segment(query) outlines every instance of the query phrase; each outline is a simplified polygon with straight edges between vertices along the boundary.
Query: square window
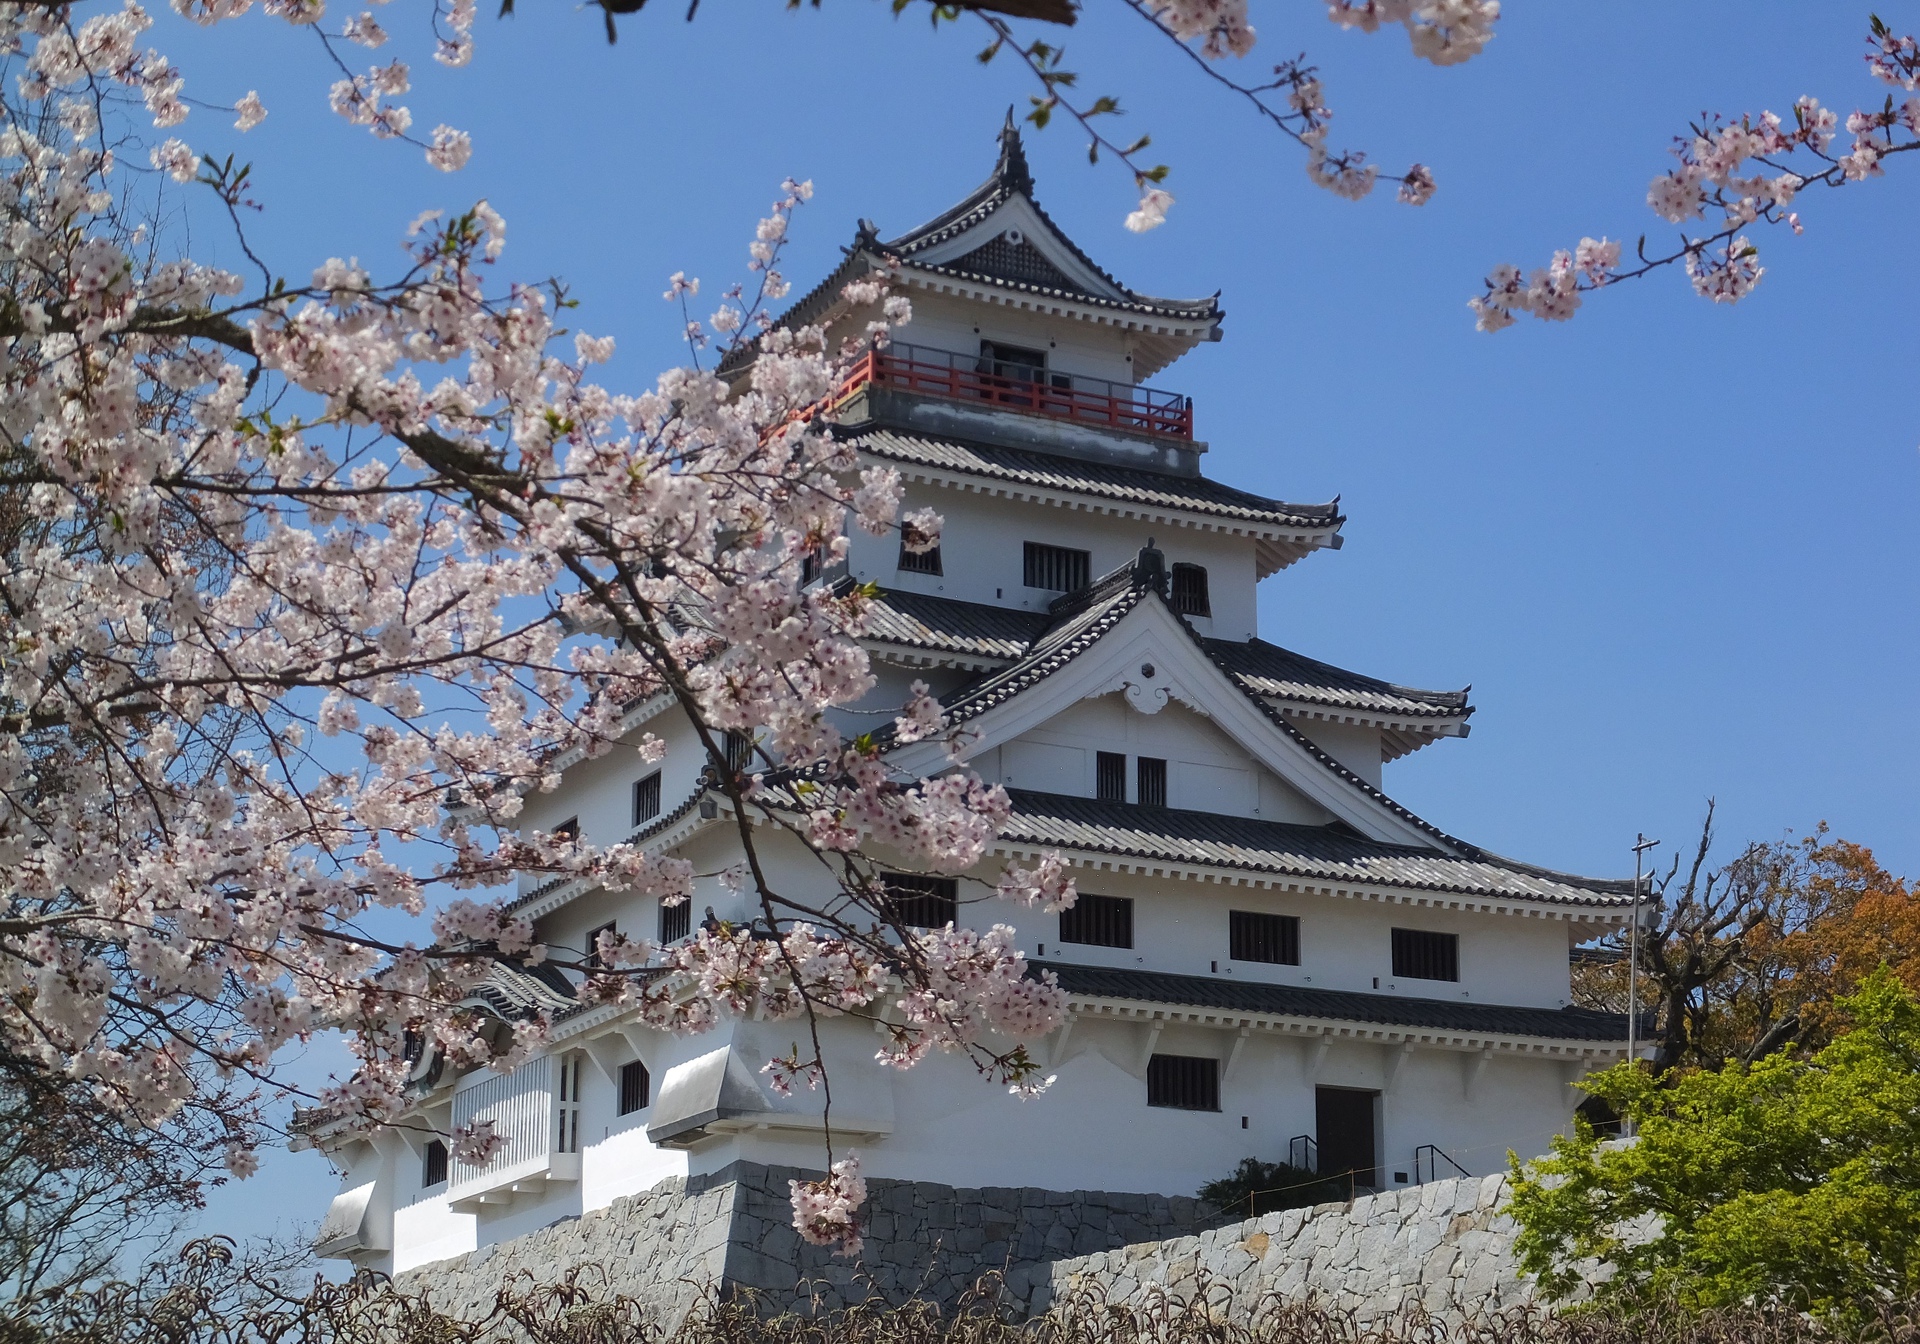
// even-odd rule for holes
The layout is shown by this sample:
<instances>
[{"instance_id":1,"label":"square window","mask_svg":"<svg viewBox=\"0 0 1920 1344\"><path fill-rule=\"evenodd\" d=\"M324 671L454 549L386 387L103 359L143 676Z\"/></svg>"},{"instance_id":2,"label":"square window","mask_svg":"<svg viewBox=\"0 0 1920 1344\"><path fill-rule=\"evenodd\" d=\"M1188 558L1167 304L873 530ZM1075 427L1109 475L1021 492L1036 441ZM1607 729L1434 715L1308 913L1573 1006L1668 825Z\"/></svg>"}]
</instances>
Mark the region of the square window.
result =
<instances>
[{"instance_id":1,"label":"square window","mask_svg":"<svg viewBox=\"0 0 1920 1344\"><path fill-rule=\"evenodd\" d=\"M1402 978L1457 982L1459 978L1458 934L1395 928L1391 930L1393 974L1396 979Z\"/></svg>"},{"instance_id":2,"label":"square window","mask_svg":"<svg viewBox=\"0 0 1920 1344\"><path fill-rule=\"evenodd\" d=\"M598 941L601 934L613 934L617 925L613 922L608 922L589 931L586 936L585 945L585 961L588 967L595 970L607 969L601 959L598 949Z\"/></svg>"},{"instance_id":3,"label":"square window","mask_svg":"<svg viewBox=\"0 0 1920 1344\"><path fill-rule=\"evenodd\" d=\"M892 916L901 924L911 928L932 929L942 928L957 921L957 879L904 874L882 874Z\"/></svg>"},{"instance_id":4,"label":"square window","mask_svg":"<svg viewBox=\"0 0 1920 1344\"><path fill-rule=\"evenodd\" d=\"M1188 563L1176 563L1171 566L1171 582L1169 603L1174 611L1195 616L1211 616L1206 567Z\"/></svg>"},{"instance_id":5,"label":"square window","mask_svg":"<svg viewBox=\"0 0 1920 1344\"><path fill-rule=\"evenodd\" d=\"M939 576L943 574L940 545L936 545L924 551L911 551L903 540L900 550L897 568L902 572Z\"/></svg>"},{"instance_id":6,"label":"square window","mask_svg":"<svg viewBox=\"0 0 1920 1344\"><path fill-rule=\"evenodd\" d=\"M674 904L661 903L659 913L659 941L663 944L673 943L689 936L691 929L691 900L682 899Z\"/></svg>"},{"instance_id":7,"label":"square window","mask_svg":"<svg viewBox=\"0 0 1920 1344\"><path fill-rule=\"evenodd\" d=\"M1090 581L1090 552L1026 541L1023 554L1023 581L1027 587L1066 593L1086 588Z\"/></svg>"},{"instance_id":8,"label":"square window","mask_svg":"<svg viewBox=\"0 0 1920 1344\"><path fill-rule=\"evenodd\" d=\"M1133 900L1080 893L1074 905L1060 914L1059 941L1092 946L1131 948L1133 944Z\"/></svg>"},{"instance_id":9,"label":"square window","mask_svg":"<svg viewBox=\"0 0 1920 1344\"><path fill-rule=\"evenodd\" d=\"M1234 960L1289 965L1300 965L1299 940L1299 921L1298 917L1243 911L1230 911L1230 958Z\"/></svg>"},{"instance_id":10,"label":"square window","mask_svg":"<svg viewBox=\"0 0 1920 1344\"><path fill-rule=\"evenodd\" d=\"M1096 763L1096 797L1102 801L1124 803L1126 799L1126 756L1122 753L1098 752Z\"/></svg>"},{"instance_id":11,"label":"square window","mask_svg":"<svg viewBox=\"0 0 1920 1344\"><path fill-rule=\"evenodd\" d=\"M1148 1063L1148 1106L1205 1111L1219 1111L1219 1062L1216 1058L1154 1054Z\"/></svg>"},{"instance_id":12,"label":"square window","mask_svg":"<svg viewBox=\"0 0 1920 1344\"><path fill-rule=\"evenodd\" d=\"M649 1104L650 1077L644 1063L637 1060L622 1065L619 1075L618 1115L625 1116L646 1108Z\"/></svg>"},{"instance_id":13,"label":"square window","mask_svg":"<svg viewBox=\"0 0 1920 1344\"><path fill-rule=\"evenodd\" d=\"M661 773L656 771L646 777L635 782L633 789L633 825L638 826L657 817L661 810Z\"/></svg>"},{"instance_id":14,"label":"square window","mask_svg":"<svg viewBox=\"0 0 1920 1344\"><path fill-rule=\"evenodd\" d=\"M1137 761L1137 788L1136 801L1142 806L1167 807L1167 762L1163 759L1139 757Z\"/></svg>"}]
</instances>

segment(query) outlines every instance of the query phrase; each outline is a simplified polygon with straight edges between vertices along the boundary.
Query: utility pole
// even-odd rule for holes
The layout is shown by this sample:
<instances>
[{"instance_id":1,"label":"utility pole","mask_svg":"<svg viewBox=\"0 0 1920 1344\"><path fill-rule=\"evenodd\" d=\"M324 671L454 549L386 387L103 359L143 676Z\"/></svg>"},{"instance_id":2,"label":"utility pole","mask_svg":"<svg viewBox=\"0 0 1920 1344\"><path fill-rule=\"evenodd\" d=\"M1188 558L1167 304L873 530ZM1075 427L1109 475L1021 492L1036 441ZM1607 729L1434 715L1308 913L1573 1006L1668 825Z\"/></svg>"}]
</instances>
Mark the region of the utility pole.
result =
<instances>
[{"instance_id":1,"label":"utility pole","mask_svg":"<svg viewBox=\"0 0 1920 1344\"><path fill-rule=\"evenodd\" d=\"M1660 844L1658 840L1649 840L1640 832L1633 848L1636 866L1632 897L1632 916L1629 934L1629 983L1628 1042L1627 1057L1630 1062L1637 1061L1637 1036L1638 1014L1637 981L1638 948L1641 918L1640 912L1643 864L1645 854ZM1632 1133L1630 1120L1627 1133Z\"/></svg>"}]
</instances>

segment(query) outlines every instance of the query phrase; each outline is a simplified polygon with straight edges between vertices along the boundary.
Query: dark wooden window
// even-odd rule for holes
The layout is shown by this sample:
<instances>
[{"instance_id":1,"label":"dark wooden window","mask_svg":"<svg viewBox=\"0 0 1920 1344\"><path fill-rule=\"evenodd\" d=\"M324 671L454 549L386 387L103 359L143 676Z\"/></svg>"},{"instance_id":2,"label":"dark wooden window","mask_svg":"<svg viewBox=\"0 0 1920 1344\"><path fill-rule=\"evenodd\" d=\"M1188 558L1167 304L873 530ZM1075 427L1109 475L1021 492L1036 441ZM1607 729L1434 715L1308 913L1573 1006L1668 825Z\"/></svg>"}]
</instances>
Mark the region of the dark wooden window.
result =
<instances>
[{"instance_id":1,"label":"dark wooden window","mask_svg":"<svg viewBox=\"0 0 1920 1344\"><path fill-rule=\"evenodd\" d=\"M1027 587L1063 592L1072 592L1086 587L1090 581L1090 555L1088 551L1029 542L1024 544L1024 582Z\"/></svg>"},{"instance_id":2,"label":"dark wooden window","mask_svg":"<svg viewBox=\"0 0 1920 1344\"><path fill-rule=\"evenodd\" d=\"M646 1108L650 1101L650 1077L644 1064L637 1060L625 1064L620 1068L619 1083L618 1114L624 1116Z\"/></svg>"},{"instance_id":3,"label":"dark wooden window","mask_svg":"<svg viewBox=\"0 0 1920 1344\"><path fill-rule=\"evenodd\" d=\"M800 578L800 586L804 587L810 584L820 576L821 568L819 555L817 550L809 550L801 555Z\"/></svg>"},{"instance_id":4,"label":"dark wooden window","mask_svg":"<svg viewBox=\"0 0 1920 1344\"><path fill-rule=\"evenodd\" d=\"M745 734L737 731L729 731L726 736L724 749L727 767L736 774L748 770L753 762L753 743L751 738Z\"/></svg>"},{"instance_id":5,"label":"dark wooden window","mask_svg":"<svg viewBox=\"0 0 1920 1344\"><path fill-rule=\"evenodd\" d=\"M898 568L901 572L925 574L938 576L943 574L940 545L936 545L924 551L912 551L903 540L899 553Z\"/></svg>"},{"instance_id":6,"label":"dark wooden window","mask_svg":"<svg viewBox=\"0 0 1920 1344\"><path fill-rule=\"evenodd\" d=\"M1199 616L1211 616L1206 567L1188 563L1174 563L1171 568L1170 606L1177 612Z\"/></svg>"},{"instance_id":7,"label":"dark wooden window","mask_svg":"<svg viewBox=\"0 0 1920 1344\"><path fill-rule=\"evenodd\" d=\"M580 834L580 825L579 820L577 816L567 819L553 828L552 835L557 838L564 838L570 841L578 842Z\"/></svg>"},{"instance_id":8,"label":"dark wooden window","mask_svg":"<svg viewBox=\"0 0 1920 1344\"><path fill-rule=\"evenodd\" d=\"M1458 959L1458 935L1421 930L1395 928L1391 931L1393 977L1444 981L1459 980Z\"/></svg>"},{"instance_id":9,"label":"dark wooden window","mask_svg":"<svg viewBox=\"0 0 1920 1344\"><path fill-rule=\"evenodd\" d=\"M1298 917L1253 912L1230 911L1230 958L1234 960L1293 965L1300 964Z\"/></svg>"},{"instance_id":10,"label":"dark wooden window","mask_svg":"<svg viewBox=\"0 0 1920 1344\"><path fill-rule=\"evenodd\" d=\"M594 969L605 969L598 950L598 941L601 933L614 933L617 925L613 922L608 922L589 931L586 936L585 945L585 959L588 966Z\"/></svg>"},{"instance_id":11,"label":"dark wooden window","mask_svg":"<svg viewBox=\"0 0 1920 1344\"><path fill-rule=\"evenodd\" d=\"M659 941L664 944L675 942L688 936L691 930L691 900L683 899L677 903L669 905L663 901L659 912Z\"/></svg>"},{"instance_id":12,"label":"dark wooden window","mask_svg":"<svg viewBox=\"0 0 1920 1344\"><path fill-rule=\"evenodd\" d=\"M1124 803L1126 799L1126 757L1124 753L1098 752L1096 760L1096 797L1102 801Z\"/></svg>"},{"instance_id":13,"label":"dark wooden window","mask_svg":"<svg viewBox=\"0 0 1920 1344\"><path fill-rule=\"evenodd\" d=\"M1133 947L1133 901L1128 898L1116 898L1083 893L1079 894L1074 905L1060 914L1060 941L1087 945L1126 948Z\"/></svg>"},{"instance_id":14,"label":"dark wooden window","mask_svg":"<svg viewBox=\"0 0 1920 1344\"><path fill-rule=\"evenodd\" d=\"M430 1188L445 1183L448 1179L449 1151L447 1145L441 1139L433 1139L428 1142L425 1148L423 1158L422 1188Z\"/></svg>"},{"instance_id":15,"label":"dark wooden window","mask_svg":"<svg viewBox=\"0 0 1920 1344\"><path fill-rule=\"evenodd\" d=\"M936 929L957 921L957 883L956 879L904 874L883 874L892 913L897 922L910 927Z\"/></svg>"},{"instance_id":16,"label":"dark wooden window","mask_svg":"<svg viewBox=\"0 0 1920 1344\"><path fill-rule=\"evenodd\" d=\"M1148 1062L1148 1106L1207 1111L1219 1111L1219 1062L1216 1058L1154 1054Z\"/></svg>"},{"instance_id":17,"label":"dark wooden window","mask_svg":"<svg viewBox=\"0 0 1920 1344\"><path fill-rule=\"evenodd\" d=\"M1137 787L1136 800L1140 805L1162 807L1167 806L1167 762L1163 759L1139 757L1137 761Z\"/></svg>"},{"instance_id":18,"label":"dark wooden window","mask_svg":"<svg viewBox=\"0 0 1920 1344\"><path fill-rule=\"evenodd\" d=\"M633 825L638 826L658 816L661 810L661 774L657 771L637 781L633 785Z\"/></svg>"}]
</instances>

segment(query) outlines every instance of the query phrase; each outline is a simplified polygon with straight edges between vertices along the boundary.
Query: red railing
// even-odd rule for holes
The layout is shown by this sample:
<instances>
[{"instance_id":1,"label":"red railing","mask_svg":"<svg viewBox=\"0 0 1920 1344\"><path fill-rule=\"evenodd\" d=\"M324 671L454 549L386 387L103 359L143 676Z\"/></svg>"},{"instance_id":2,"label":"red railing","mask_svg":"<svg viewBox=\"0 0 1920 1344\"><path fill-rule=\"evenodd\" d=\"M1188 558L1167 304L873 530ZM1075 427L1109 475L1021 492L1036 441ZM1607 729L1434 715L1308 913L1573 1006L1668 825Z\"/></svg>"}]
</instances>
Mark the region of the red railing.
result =
<instances>
[{"instance_id":1,"label":"red railing","mask_svg":"<svg viewBox=\"0 0 1920 1344\"><path fill-rule=\"evenodd\" d=\"M870 384L965 401L977 401L1054 418L1190 440L1194 436L1192 399L1178 394L896 342L884 350L866 353L840 388L842 398Z\"/></svg>"}]
</instances>

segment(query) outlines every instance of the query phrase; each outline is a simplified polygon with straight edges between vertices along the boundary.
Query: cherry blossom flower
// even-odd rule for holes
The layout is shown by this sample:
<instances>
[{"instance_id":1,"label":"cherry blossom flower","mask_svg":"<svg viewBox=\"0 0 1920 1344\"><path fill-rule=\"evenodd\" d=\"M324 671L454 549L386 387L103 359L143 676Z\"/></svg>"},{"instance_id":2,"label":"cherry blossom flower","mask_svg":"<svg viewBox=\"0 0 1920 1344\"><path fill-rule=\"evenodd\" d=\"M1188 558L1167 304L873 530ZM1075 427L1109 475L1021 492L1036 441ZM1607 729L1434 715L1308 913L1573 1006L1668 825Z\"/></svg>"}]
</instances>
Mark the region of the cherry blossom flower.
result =
<instances>
[{"instance_id":1,"label":"cherry blossom flower","mask_svg":"<svg viewBox=\"0 0 1920 1344\"><path fill-rule=\"evenodd\" d=\"M1157 187L1149 187L1142 194L1138 208L1127 216L1124 222L1127 229L1136 233L1145 233L1165 223L1167 211L1174 202L1173 195Z\"/></svg>"},{"instance_id":2,"label":"cherry blossom flower","mask_svg":"<svg viewBox=\"0 0 1920 1344\"><path fill-rule=\"evenodd\" d=\"M235 106L236 117L235 126L243 132L248 131L259 125L267 117L267 111L256 92L250 90Z\"/></svg>"}]
</instances>

